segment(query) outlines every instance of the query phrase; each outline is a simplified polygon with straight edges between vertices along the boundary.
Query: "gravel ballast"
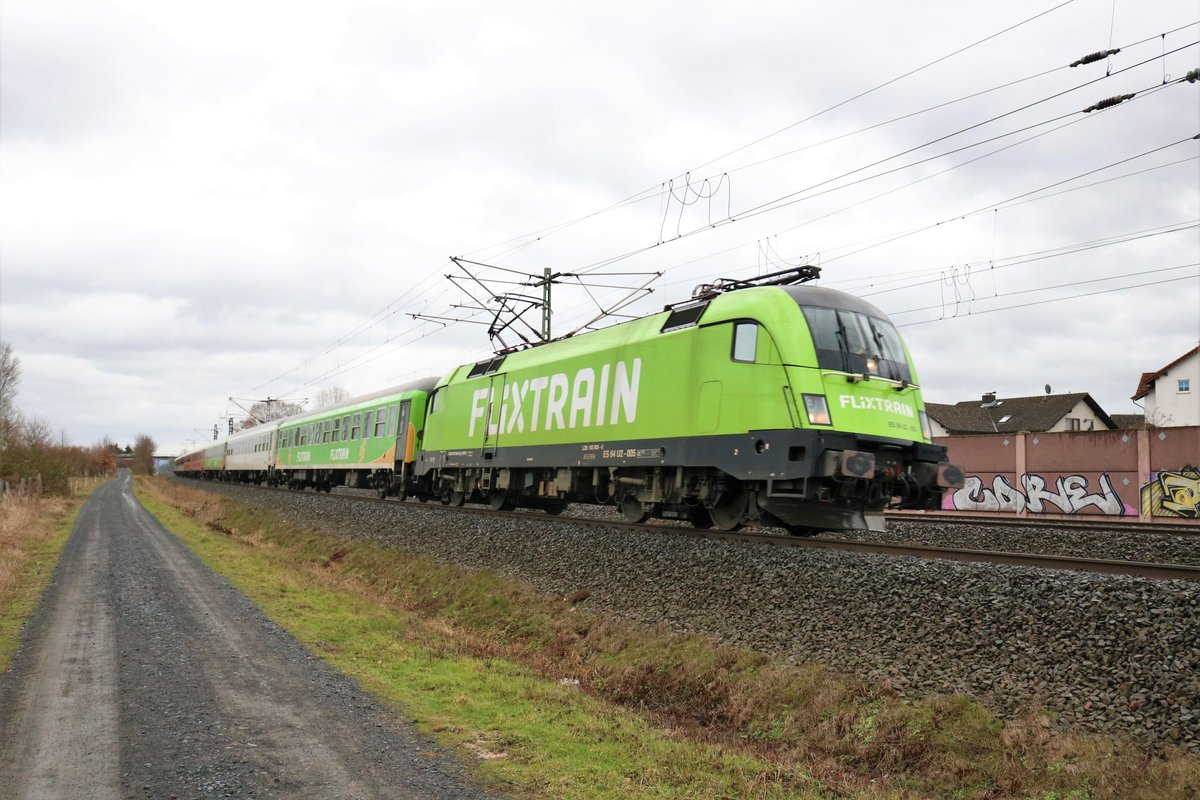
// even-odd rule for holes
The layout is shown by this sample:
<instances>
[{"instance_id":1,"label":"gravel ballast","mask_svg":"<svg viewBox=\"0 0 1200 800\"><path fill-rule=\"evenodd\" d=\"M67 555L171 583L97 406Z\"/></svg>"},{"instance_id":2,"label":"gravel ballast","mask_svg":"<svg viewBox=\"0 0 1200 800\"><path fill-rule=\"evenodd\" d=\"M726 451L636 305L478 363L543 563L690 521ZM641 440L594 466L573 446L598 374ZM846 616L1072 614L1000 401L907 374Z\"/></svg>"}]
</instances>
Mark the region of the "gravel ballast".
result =
<instances>
[{"instance_id":1,"label":"gravel ballast","mask_svg":"<svg viewBox=\"0 0 1200 800\"><path fill-rule=\"evenodd\" d=\"M276 512L298 524L394 546L444 562L493 571L529 582L542 591L559 597L590 590L582 607L774 654L795 662L818 662L865 679L884 680L905 695L968 693L1005 717L1040 705L1055 713L1065 726L1127 738L1155 747L1177 745L1200 752L1200 587L1196 583L807 549L770 547L673 535L584 526L551 517L497 518L411 505L363 502L347 496L276 492L189 480L186 484ZM892 531L897 538L925 541L910 531ZM929 537L936 526L924 521L915 527ZM970 526L972 536L984 536L977 526Z\"/></svg>"}]
</instances>

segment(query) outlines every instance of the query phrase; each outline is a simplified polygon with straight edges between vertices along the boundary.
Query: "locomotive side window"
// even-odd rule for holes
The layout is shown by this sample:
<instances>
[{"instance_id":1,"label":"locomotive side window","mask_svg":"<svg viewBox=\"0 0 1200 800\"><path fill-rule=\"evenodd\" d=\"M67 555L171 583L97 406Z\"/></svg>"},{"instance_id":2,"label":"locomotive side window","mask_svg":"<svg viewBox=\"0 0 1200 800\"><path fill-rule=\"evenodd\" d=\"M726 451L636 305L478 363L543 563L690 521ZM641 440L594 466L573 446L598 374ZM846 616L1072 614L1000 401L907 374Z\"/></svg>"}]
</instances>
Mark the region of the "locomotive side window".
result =
<instances>
[{"instance_id":1,"label":"locomotive side window","mask_svg":"<svg viewBox=\"0 0 1200 800\"><path fill-rule=\"evenodd\" d=\"M732 359L737 362L754 363L756 356L758 333L758 324L751 322L739 322L734 325L732 352Z\"/></svg>"},{"instance_id":2,"label":"locomotive side window","mask_svg":"<svg viewBox=\"0 0 1200 800\"><path fill-rule=\"evenodd\" d=\"M428 413L431 414L435 413L438 409L440 389L434 391L430 397L428 409Z\"/></svg>"}]
</instances>

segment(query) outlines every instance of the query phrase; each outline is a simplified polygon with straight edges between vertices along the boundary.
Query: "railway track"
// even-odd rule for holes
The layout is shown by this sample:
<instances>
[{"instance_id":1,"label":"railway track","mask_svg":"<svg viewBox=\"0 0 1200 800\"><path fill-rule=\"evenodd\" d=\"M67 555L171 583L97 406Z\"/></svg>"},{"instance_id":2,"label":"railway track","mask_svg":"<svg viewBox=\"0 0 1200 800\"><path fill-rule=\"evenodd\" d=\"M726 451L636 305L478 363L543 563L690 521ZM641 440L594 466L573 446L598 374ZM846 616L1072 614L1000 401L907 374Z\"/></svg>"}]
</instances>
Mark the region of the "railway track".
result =
<instances>
[{"instance_id":1,"label":"railway track","mask_svg":"<svg viewBox=\"0 0 1200 800\"><path fill-rule=\"evenodd\" d=\"M1168 523L1140 522L1114 522L1111 517L1093 516L1072 520L1034 516L1016 517L1010 515L962 514L914 511L891 511L884 513L887 520L919 523L923 522L965 525L987 525L997 527L1034 527L1050 529L1096 532L1111 531L1152 535L1177 536L1200 536L1200 521L1184 521Z\"/></svg>"},{"instance_id":2,"label":"railway track","mask_svg":"<svg viewBox=\"0 0 1200 800\"><path fill-rule=\"evenodd\" d=\"M526 520L553 520L582 526L624 529L644 533L741 542L769 546L832 550L893 556L1035 567L1047 569L1136 576L1157 580L1179 580L1200 581L1200 566L1141 562L1125 560L1082 558L1054 555L933 546L907 542L891 543L851 540L840 538L805 538L753 528L736 531L706 530L669 522L631 523L615 519L564 515L549 516L539 511L498 511L482 506L448 506L433 502L388 499L340 492L335 497L366 503L393 505L407 505L463 515ZM293 490L238 484L246 488L290 494ZM942 521L960 522L959 518L940 514ZM1043 520L1023 524L1044 527ZM931 521L935 515L920 515Z\"/></svg>"}]
</instances>

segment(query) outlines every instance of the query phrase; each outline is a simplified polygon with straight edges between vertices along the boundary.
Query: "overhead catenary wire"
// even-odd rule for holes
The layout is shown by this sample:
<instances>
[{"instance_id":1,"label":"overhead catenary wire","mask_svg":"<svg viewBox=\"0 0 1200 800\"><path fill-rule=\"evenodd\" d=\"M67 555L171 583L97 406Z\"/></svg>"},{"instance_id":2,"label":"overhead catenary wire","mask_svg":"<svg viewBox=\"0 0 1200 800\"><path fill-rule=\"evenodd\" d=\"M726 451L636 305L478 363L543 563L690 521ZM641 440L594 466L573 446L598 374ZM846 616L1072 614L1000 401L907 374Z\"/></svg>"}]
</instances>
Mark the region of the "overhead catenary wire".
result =
<instances>
[{"instance_id":1,"label":"overhead catenary wire","mask_svg":"<svg viewBox=\"0 0 1200 800\"><path fill-rule=\"evenodd\" d=\"M912 327L934 323L965 319L976 316L993 313L1084 298L1116 292L1193 280L1200 276L1200 272L1195 276L1188 276L1141 283L1128 286L1118 287L1062 297L977 311L966 314L936 319L896 324L898 328Z\"/></svg>"},{"instance_id":2,"label":"overhead catenary wire","mask_svg":"<svg viewBox=\"0 0 1200 800\"><path fill-rule=\"evenodd\" d=\"M405 313L405 307L400 306L400 303L407 298L410 298L415 295L418 298L427 294L431 289L425 288L430 282L436 280L436 276L431 273L426 275L425 279L412 286L402 295L394 300L374 315L358 325L353 328L333 343L320 351L314 357L318 357L332 351L334 349L343 344L346 339L352 336L354 336L366 330L369 330L371 326L397 314ZM631 198L637 198L646 194L651 190L645 190L630 196L624 200L616 204L612 204L605 208L610 209L616 207L625 202ZM594 213L576 219L584 219L589 218L597 213L602 213L603 209L601 212L592 212ZM550 227L542 230L550 230L555 228L557 226L552 226ZM799 123L795 123L791 125L787 128L795 127ZM507 241L516 241L521 237L518 237ZM1175 50L1170 51L1173 53L1184 48L1179 48ZM387 341L392 341L395 337L390 337ZM1178 30L1189 26L1181 26ZM296 370L292 370L287 373L283 373L285 375ZM731 154L738 151L737 150L729 152ZM1159 57L1157 56L1151 60L1155 60ZM949 134L948 136L956 135L954 134ZM1129 67L1125 69L1130 69L1133 67ZM722 156L717 159L725 157L726 156ZM904 118L903 116L896 119ZM1187 45L1184 47L1191 46L1192 45ZM713 162L705 162L709 164ZM1126 70L1122 70L1118 72L1125 71ZM272 380L267 383L273 382ZM1151 38L1157 38L1156 36ZM1142 41L1148 41L1147 39ZM1140 63L1146 63L1145 61ZM801 120L802 123L805 120ZM769 137L763 137L768 139ZM745 148L739 148L740 150ZM519 246L525 246L524 244ZM905 115L906 117L910 115ZM403 335L403 333L399 335Z\"/></svg>"}]
</instances>

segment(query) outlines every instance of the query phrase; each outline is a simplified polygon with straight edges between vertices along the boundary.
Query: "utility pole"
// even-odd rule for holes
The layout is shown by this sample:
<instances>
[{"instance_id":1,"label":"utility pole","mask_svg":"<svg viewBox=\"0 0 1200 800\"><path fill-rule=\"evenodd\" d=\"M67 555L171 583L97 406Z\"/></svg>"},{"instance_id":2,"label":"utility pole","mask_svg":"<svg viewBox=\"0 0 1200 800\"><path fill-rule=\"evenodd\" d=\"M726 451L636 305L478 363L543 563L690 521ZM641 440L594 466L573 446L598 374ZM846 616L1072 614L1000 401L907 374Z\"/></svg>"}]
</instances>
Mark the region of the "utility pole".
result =
<instances>
[{"instance_id":1,"label":"utility pole","mask_svg":"<svg viewBox=\"0 0 1200 800\"><path fill-rule=\"evenodd\" d=\"M551 293L552 279L551 268L545 267L542 283L543 292L542 313L541 340L548 343L551 339Z\"/></svg>"}]
</instances>

